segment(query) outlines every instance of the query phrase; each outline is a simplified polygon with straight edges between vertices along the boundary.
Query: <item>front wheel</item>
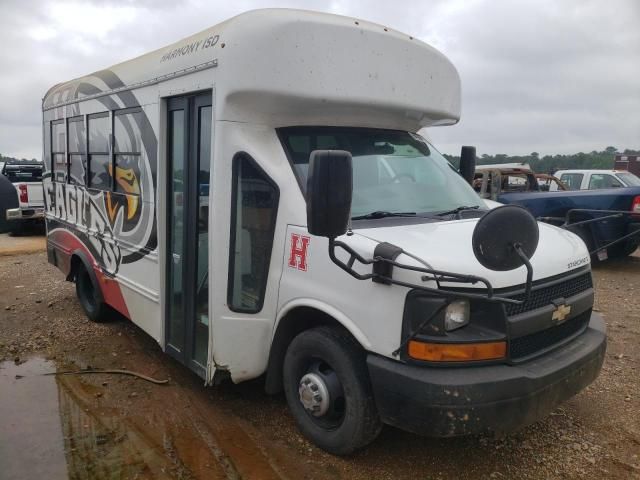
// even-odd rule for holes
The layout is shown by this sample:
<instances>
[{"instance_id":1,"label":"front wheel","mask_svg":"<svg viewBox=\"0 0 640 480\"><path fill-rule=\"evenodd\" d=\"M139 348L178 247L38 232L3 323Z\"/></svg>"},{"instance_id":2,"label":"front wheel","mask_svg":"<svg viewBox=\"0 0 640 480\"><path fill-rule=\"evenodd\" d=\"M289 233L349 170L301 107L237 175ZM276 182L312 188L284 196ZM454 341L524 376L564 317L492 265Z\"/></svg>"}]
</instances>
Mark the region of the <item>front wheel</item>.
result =
<instances>
[{"instance_id":1,"label":"front wheel","mask_svg":"<svg viewBox=\"0 0 640 480\"><path fill-rule=\"evenodd\" d=\"M318 327L301 333L291 342L285 357L283 374L285 395L290 409L299 428L305 436L322 449L337 455L347 455L368 444L376 438L382 426L374 402L366 364L366 356L358 343L345 331L329 327Z\"/></svg>"}]
</instances>

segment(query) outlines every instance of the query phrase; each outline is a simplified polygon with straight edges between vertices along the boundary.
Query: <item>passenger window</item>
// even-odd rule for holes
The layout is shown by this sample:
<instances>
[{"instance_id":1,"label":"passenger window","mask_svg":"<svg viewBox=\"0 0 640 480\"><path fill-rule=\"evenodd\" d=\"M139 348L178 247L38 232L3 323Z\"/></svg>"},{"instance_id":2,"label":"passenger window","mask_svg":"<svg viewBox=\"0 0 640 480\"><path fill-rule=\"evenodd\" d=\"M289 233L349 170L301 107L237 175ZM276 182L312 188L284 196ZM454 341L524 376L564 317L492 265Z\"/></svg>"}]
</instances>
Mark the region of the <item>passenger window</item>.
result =
<instances>
[{"instance_id":1,"label":"passenger window","mask_svg":"<svg viewBox=\"0 0 640 480\"><path fill-rule=\"evenodd\" d=\"M51 139L51 122L46 122L43 129L44 131L44 172L48 172L52 170L53 163L51 155L51 146L52 148ZM2 169L0 167L0 174Z\"/></svg>"},{"instance_id":2,"label":"passenger window","mask_svg":"<svg viewBox=\"0 0 640 480\"><path fill-rule=\"evenodd\" d=\"M89 172L87 185L92 188L104 190L111 190L111 167L109 141L111 130L110 125L109 112L88 115L89 152L88 156Z\"/></svg>"},{"instance_id":3,"label":"passenger window","mask_svg":"<svg viewBox=\"0 0 640 480\"><path fill-rule=\"evenodd\" d=\"M68 142L69 164L69 173L68 182L77 185L85 185L86 157L86 151L87 147L85 126L83 116L68 118Z\"/></svg>"},{"instance_id":4,"label":"passenger window","mask_svg":"<svg viewBox=\"0 0 640 480\"><path fill-rule=\"evenodd\" d=\"M140 129L142 117L142 110L138 108L119 111L114 113L114 148L115 160L114 191L132 195L139 195L140 193L138 176L141 171L139 163L142 142Z\"/></svg>"},{"instance_id":5,"label":"passenger window","mask_svg":"<svg viewBox=\"0 0 640 480\"><path fill-rule=\"evenodd\" d=\"M66 155L65 150L66 141L65 126L64 120L63 119L51 122L51 133L52 169L52 175L53 181L60 182L64 182L66 179L67 168L65 156Z\"/></svg>"},{"instance_id":6,"label":"passenger window","mask_svg":"<svg viewBox=\"0 0 640 480\"><path fill-rule=\"evenodd\" d=\"M569 190L580 190L583 178L583 174L575 173L566 173L562 174L560 178L563 183L567 186Z\"/></svg>"},{"instance_id":7,"label":"passenger window","mask_svg":"<svg viewBox=\"0 0 640 480\"><path fill-rule=\"evenodd\" d=\"M502 192L523 192L528 190L528 181L526 175L508 174L503 177Z\"/></svg>"},{"instance_id":8,"label":"passenger window","mask_svg":"<svg viewBox=\"0 0 640 480\"><path fill-rule=\"evenodd\" d=\"M589 189L602 189L620 187L622 186L621 182L619 181L611 175L607 174L592 174L589 183Z\"/></svg>"},{"instance_id":9,"label":"passenger window","mask_svg":"<svg viewBox=\"0 0 640 480\"><path fill-rule=\"evenodd\" d=\"M249 156L240 153L233 162L232 207L228 300L229 308L234 311L253 313L259 312L262 308L267 281L278 205L279 193L277 187Z\"/></svg>"},{"instance_id":10,"label":"passenger window","mask_svg":"<svg viewBox=\"0 0 640 480\"><path fill-rule=\"evenodd\" d=\"M141 144L141 133L140 129L142 112L140 108L118 111L114 113L114 149L115 153L139 153Z\"/></svg>"}]
</instances>

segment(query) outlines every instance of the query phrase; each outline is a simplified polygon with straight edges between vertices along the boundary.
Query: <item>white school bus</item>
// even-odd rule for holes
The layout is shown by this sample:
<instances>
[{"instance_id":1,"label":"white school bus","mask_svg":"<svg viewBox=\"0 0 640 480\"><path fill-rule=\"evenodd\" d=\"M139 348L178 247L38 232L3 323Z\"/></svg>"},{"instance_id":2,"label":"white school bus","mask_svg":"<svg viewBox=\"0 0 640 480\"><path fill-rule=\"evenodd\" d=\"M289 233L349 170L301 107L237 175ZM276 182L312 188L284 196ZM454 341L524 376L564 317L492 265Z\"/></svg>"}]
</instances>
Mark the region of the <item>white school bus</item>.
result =
<instances>
[{"instance_id":1,"label":"white school bus","mask_svg":"<svg viewBox=\"0 0 640 480\"><path fill-rule=\"evenodd\" d=\"M491 204L479 198L466 180L476 158L466 149L459 174L417 130L455 124L460 118L460 79L453 65L439 51L408 35L359 19L286 9L250 11L157 51L52 87L42 100L48 259L75 283L79 301L91 321L104 321L119 312L154 338L165 351L213 385L225 377L236 383L264 375L267 393L282 391L303 434L330 453L347 454L373 440L384 423L426 435L451 436L492 430L507 431L532 422L591 382L599 373L606 346L603 320L593 312L593 290L588 253L582 241L570 232L537 222L520 207Z\"/></svg>"}]
</instances>

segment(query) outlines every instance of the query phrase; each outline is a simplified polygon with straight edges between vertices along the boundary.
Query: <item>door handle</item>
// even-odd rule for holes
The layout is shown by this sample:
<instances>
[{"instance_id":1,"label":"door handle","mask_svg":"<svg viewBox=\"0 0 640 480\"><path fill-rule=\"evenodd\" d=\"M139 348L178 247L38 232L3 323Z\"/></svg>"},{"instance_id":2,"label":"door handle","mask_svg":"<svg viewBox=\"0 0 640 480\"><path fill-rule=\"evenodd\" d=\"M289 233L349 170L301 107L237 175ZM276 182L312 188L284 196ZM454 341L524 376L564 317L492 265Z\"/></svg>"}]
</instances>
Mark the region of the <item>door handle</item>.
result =
<instances>
[{"instance_id":1,"label":"door handle","mask_svg":"<svg viewBox=\"0 0 640 480\"><path fill-rule=\"evenodd\" d=\"M173 253L172 256L173 256L173 260L175 264L179 263L181 260L181 255L176 253Z\"/></svg>"}]
</instances>

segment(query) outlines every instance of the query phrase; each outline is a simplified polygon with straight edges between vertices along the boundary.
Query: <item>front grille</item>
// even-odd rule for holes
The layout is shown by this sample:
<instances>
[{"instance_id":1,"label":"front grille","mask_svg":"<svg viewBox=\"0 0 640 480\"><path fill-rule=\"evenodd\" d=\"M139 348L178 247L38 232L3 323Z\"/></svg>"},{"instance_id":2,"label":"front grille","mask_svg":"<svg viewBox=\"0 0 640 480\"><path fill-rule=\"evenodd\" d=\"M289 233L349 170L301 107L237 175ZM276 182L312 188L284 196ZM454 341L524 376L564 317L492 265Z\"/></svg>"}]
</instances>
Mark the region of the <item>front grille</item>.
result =
<instances>
[{"instance_id":1,"label":"front grille","mask_svg":"<svg viewBox=\"0 0 640 480\"><path fill-rule=\"evenodd\" d=\"M511 340L510 345L510 356L512 360L522 359L551 347L559 345L585 330L590 320L591 310L587 311L559 325Z\"/></svg>"},{"instance_id":2,"label":"front grille","mask_svg":"<svg viewBox=\"0 0 640 480\"><path fill-rule=\"evenodd\" d=\"M554 300L561 298L567 298L585 291L593 287L592 279L590 271L586 273L564 281L559 282L553 285L545 286L538 288L534 286L529 299L526 303L520 304L505 304L507 316L511 316L516 315L549 305ZM521 301L525 299L524 293L512 295L506 295L510 298Z\"/></svg>"}]
</instances>

